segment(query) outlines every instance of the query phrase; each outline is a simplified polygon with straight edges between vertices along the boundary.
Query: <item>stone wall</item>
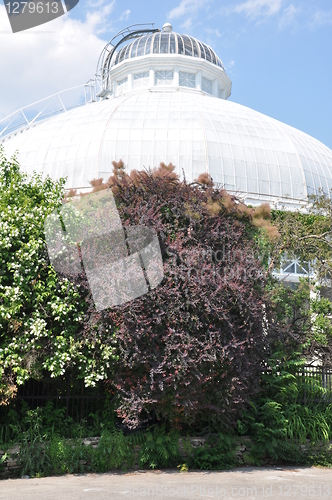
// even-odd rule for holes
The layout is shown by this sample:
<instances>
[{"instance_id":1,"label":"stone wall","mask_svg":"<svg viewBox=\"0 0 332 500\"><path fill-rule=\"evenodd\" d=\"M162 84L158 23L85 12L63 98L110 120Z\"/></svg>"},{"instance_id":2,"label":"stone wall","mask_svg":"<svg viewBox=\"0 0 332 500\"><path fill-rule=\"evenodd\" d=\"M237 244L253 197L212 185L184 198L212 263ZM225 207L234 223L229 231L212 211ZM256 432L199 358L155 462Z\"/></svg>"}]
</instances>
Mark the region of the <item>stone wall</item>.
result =
<instances>
[{"instance_id":1,"label":"stone wall","mask_svg":"<svg viewBox=\"0 0 332 500\"><path fill-rule=\"evenodd\" d=\"M0 463L2 466L0 470L3 469L0 473L0 478L4 478L19 474L18 473L20 468L18 455L20 451L20 445L17 444L9 449L5 452L0 449ZM250 454L250 449L252 445L252 441L249 436L237 437L238 443L236 449L236 463L238 466L255 465ZM185 461L188 456L188 444L194 448L202 447L205 445L207 438L201 437L190 437L187 439L179 438L179 447L181 458ZM316 443L313 447L313 451L317 453L324 452L324 451L332 454L332 441L327 443L321 442ZM90 437L81 439L81 444L87 446L91 445L95 449L98 445L100 437ZM264 466L271 466L280 464L268 457L263 457L261 465ZM300 447L301 451L307 451L311 445L308 439L305 444L301 444ZM137 456L141 446L136 446ZM80 464L85 465L86 463L83 459ZM138 463L136 463L135 469L139 468Z\"/></svg>"}]
</instances>

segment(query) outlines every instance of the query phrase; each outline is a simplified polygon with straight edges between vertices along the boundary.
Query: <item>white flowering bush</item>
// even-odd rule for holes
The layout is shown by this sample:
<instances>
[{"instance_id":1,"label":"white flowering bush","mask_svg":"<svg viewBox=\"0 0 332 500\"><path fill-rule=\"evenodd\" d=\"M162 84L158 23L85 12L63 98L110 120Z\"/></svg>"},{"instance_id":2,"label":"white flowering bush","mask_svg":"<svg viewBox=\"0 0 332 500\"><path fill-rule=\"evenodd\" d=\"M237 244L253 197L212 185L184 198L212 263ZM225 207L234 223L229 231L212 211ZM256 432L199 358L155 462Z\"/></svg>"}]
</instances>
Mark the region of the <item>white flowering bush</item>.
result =
<instances>
[{"instance_id":1,"label":"white flowering bush","mask_svg":"<svg viewBox=\"0 0 332 500\"><path fill-rule=\"evenodd\" d=\"M52 377L62 377L68 369L73 369L79 378L84 379L86 385L94 386L98 381L108 377L114 353L113 335L109 327L101 326L91 319L94 313L89 298L89 292L84 285L84 276L75 281L63 276L58 276L50 264L44 237L44 221L47 215L59 207L63 201L65 180L54 181L49 178L43 180L39 175L28 176L20 171L18 162L15 157L7 161L0 148L0 404L6 402L15 394L16 388L30 378L40 378L44 375Z\"/></svg>"}]
</instances>

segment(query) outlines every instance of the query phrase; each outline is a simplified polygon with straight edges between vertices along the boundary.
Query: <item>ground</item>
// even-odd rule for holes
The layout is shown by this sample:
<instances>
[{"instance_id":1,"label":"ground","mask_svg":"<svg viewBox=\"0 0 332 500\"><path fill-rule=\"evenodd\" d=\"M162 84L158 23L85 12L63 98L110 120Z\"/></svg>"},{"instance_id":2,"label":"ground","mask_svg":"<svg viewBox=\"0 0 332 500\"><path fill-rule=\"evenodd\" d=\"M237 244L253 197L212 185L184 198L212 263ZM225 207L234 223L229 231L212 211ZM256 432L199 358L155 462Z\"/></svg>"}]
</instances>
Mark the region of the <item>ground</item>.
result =
<instances>
[{"instance_id":1,"label":"ground","mask_svg":"<svg viewBox=\"0 0 332 500\"><path fill-rule=\"evenodd\" d=\"M310 467L258 468L245 467L229 471L215 472L194 471L183 473L174 470L166 471L140 471L125 473L89 474L85 475L72 475L34 479L17 479L0 481L0 500L119 500L123 498L186 498L194 500L204 498L220 498L227 500L238 498L243 498L254 500L270 498L274 500L284 498L310 499L332 498L332 469Z\"/></svg>"}]
</instances>

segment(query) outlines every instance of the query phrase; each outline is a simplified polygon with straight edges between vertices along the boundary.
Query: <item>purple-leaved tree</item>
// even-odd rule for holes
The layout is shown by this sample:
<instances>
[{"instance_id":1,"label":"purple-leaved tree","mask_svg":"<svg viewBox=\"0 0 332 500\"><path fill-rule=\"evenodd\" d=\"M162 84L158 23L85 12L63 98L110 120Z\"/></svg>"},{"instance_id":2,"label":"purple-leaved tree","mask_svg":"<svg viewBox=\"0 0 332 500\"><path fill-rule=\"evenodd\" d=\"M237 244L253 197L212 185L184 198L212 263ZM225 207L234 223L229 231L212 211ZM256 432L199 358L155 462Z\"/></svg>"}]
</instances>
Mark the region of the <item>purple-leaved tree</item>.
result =
<instances>
[{"instance_id":1,"label":"purple-leaved tree","mask_svg":"<svg viewBox=\"0 0 332 500\"><path fill-rule=\"evenodd\" d=\"M117 413L128 427L135 427L152 415L178 426L195 423L200 426L213 421L219 425L229 426L235 421L239 410L245 406L258 389L262 363L266 356L267 343L265 289L266 281L258 256L254 235L265 228L265 234L272 238L277 236L276 230L269 222L269 209L266 205L255 209L248 208L223 190L216 190L207 174L201 175L197 182L190 184L179 180L172 165L163 165L151 171L125 173L122 162L114 163L114 175L104 184L101 179L92 181L93 191L111 188L124 227L142 225L153 228L158 236L164 263L164 278L159 286L133 301L99 313L94 321L109 322L114 326L118 355L114 372L107 383L117 395Z\"/></svg>"}]
</instances>

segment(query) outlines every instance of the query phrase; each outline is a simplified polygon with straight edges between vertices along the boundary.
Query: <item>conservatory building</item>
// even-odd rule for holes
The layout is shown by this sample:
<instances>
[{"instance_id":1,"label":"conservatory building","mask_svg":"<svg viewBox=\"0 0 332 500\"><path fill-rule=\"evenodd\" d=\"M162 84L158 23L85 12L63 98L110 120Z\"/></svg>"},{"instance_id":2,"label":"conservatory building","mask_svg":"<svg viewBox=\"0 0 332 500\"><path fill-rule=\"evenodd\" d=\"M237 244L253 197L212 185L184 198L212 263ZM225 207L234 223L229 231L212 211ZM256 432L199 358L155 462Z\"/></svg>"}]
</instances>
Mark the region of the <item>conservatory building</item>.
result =
<instances>
[{"instance_id":1,"label":"conservatory building","mask_svg":"<svg viewBox=\"0 0 332 500\"><path fill-rule=\"evenodd\" d=\"M66 188L88 189L92 179L102 178L106 181L112 173L112 161L122 159L127 171L158 166L160 162L175 164L179 176L191 182L206 171L217 185L243 198L246 203L254 205L267 202L276 207L294 207L306 201L308 194L323 192L330 194L332 186L332 151L319 141L296 129L249 108L227 100L231 93L231 82L220 59L211 47L193 37L174 32L171 25L166 23L161 30L145 25L128 27L117 34L104 48L98 62L96 76L83 87L64 91L18 111L0 122L0 143L8 157L18 150L18 159L23 170L30 174L37 172L53 178L67 177Z\"/></svg>"}]
</instances>

